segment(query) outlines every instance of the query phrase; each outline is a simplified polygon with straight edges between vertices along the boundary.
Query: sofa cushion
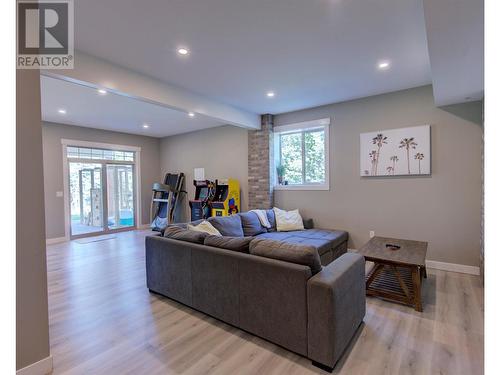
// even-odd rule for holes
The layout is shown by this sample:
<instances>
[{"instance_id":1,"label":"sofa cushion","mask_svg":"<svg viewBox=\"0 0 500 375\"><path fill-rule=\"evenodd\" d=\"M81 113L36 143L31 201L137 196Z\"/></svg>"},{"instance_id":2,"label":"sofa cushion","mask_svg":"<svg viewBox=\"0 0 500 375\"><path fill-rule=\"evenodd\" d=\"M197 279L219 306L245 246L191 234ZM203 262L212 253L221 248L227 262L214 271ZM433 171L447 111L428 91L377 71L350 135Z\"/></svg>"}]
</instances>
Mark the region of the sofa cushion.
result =
<instances>
[{"instance_id":1,"label":"sofa cushion","mask_svg":"<svg viewBox=\"0 0 500 375\"><path fill-rule=\"evenodd\" d=\"M272 232L276 231L276 223L274 211L273 209L269 209L265 211L269 222L271 226L271 228L268 228L268 232Z\"/></svg>"},{"instance_id":2,"label":"sofa cushion","mask_svg":"<svg viewBox=\"0 0 500 375\"><path fill-rule=\"evenodd\" d=\"M334 230L309 229L307 230L284 232L273 232L263 233L256 236L258 238L271 239L293 244L305 244L314 246L318 251L320 255L322 255L341 244L343 242L347 241L348 237L347 232Z\"/></svg>"},{"instance_id":3,"label":"sofa cushion","mask_svg":"<svg viewBox=\"0 0 500 375\"><path fill-rule=\"evenodd\" d=\"M204 232L200 232L186 229L176 226L168 226L164 232L164 237L179 240L195 243L203 244L205 238L208 234Z\"/></svg>"},{"instance_id":4,"label":"sofa cushion","mask_svg":"<svg viewBox=\"0 0 500 375\"><path fill-rule=\"evenodd\" d=\"M277 240L281 240L283 241L287 239L288 238L292 237L294 232L278 232L274 231L276 232L269 232L260 234L255 237L259 238L263 238Z\"/></svg>"},{"instance_id":5,"label":"sofa cushion","mask_svg":"<svg viewBox=\"0 0 500 375\"><path fill-rule=\"evenodd\" d=\"M176 223L170 224L166 227L179 227L185 229L187 229L188 224L193 225L197 225L206 220L204 219L199 219L194 221L182 223Z\"/></svg>"},{"instance_id":6,"label":"sofa cushion","mask_svg":"<svg viewBox=\"0 0 500 375\"><path fill-rule=\"evenodd\" d=\"M338 230L314 229L309 229L309 230L293 232L295 236L307 238L322 239L327 240L331 242L331 247L334 248L344 242L348 240L348 233L344 231Z\"/></svg>"},{"instance_id":7,"label":"sofa cushion","mask_svg":"<svg viewBox=\"0 0 500 375\"><path fill-rule=\"evenodd\" d=\"M205 220L202 221L202 222L196 225L194 225L190 223L187 224L187 229L190 230L207 233L207 234L221 236L221 233L209 222Z\"/></svg>"},{"instance_id":8,"label":"sofa cushion","mask_svg":"<svg viewBox=\"0 0 500 375\"><path fill-rule=\"evenodd\" d=\"M257 236L257 238L264 239L269 239L283 242L284 243L295 245L296 244L302 245L313 246L317 251L320 256L332 249L332 242L326 239L320 239L300 237L292 234L290 234L295 232L274 232L270 233L265 233ZM276 234L287 234L284 236L276 236Z\"/></svg>"},{"instance_id":9,"label":"sofa cushion","mask_svg":"<svg viewBox=\"0 0 500 375\"><path fill-rule=\"evenodd\" d=\"M309 245L285 243L285 242L268 239L257 238L251 241L249 250L251 254L274 259L285 261L310 267L312 274L318 273L322 268L320 258L317 249L314 247Z\"/></svg>"},{"instance_id":10,"label":"sofa cushion","mask_svg":"<svg viewBox=\"0 0 500 375\"><path fill-rule=\"evenodd\" d=\"M276 223L277 231L287 231L302 230L304 229L303 220L300 214L298 209L287 211L275 207L273 208L275 215L275 219Z\"/></svg>"},{"instance_id":11,"label":"sofa cushion","mask_svg":"<svg viewBox=\"0 0 500 375\"><path fill-rule=\"evenodd\" d=\"M207 220L224 236L237 237L244 237L244 233L243 231L241 219L239 215L232 215L230 216L221 217L219 216L211 217Z\"/></svg>"},{"instance_id":12,"label":"sofa cushion","mask_svg":"<svg viewBox=\"0 0 500 375\"><path fill-rule=\"evenodd\" d=\"M271 227L271 225L268 219L267 215L266 210L262 209L254 209L249 211L255 213L258 217L261 224L266 230Z\"/></svg>"},{"instance_id":13,"label":"sofa cushion","mask_svg":"<svg viewBox=\"0 0 500 375\"><path fill-rule=\"evenodd\" d=\"M266 228L262 226L262 225L258 216L255 212L247 212L238 214L240 216L243 230L245 236L254 236L263 233L267 232Z\"/></svg>"},{"instance_id":14,"label":"sofa cushion","mask_svg":"<svg viewBox=\"0 0 500 375\"><path fill-rule=\"evenodd\" d=\"M204 245L211 246L230 250L240 252L249 253L249 245L253 237L233 237L212 235L208 235L204 240Z\"/></svg>"}]
</instances>

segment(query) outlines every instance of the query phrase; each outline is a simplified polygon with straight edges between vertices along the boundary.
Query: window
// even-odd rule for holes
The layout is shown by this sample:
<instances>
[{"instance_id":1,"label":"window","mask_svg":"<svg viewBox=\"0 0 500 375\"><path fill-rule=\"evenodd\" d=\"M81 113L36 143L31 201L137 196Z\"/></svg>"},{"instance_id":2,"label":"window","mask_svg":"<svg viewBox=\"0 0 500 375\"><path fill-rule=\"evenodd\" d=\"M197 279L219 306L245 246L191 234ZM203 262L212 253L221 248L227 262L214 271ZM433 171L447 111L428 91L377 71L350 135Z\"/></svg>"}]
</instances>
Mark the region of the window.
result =
<instances>
[{"instance_id":1,"label":"window","mask_svg":"<svg viewBox=\"0 0 500 375\"><path fill-rule=\"evenodd\" d=\"M329 130L330 118L323 119L294 124L275 127L275 138L274 140L275 152L276 177L275 188L282 190L329 190Z\"/></svg>"},{"instance_id":2,"label":"window","mask_svg":"<svg viewBox=\"0 0 500 375\"><path fill-rule=\"evenodd\" d=\"M99 149L93 148L81 147L77 147L67 146L67 157L71 158L90 159L99 160L128 161L133 162L134 160L135 153L130 151L120 151Z\"/></svg>"}]
</instances>

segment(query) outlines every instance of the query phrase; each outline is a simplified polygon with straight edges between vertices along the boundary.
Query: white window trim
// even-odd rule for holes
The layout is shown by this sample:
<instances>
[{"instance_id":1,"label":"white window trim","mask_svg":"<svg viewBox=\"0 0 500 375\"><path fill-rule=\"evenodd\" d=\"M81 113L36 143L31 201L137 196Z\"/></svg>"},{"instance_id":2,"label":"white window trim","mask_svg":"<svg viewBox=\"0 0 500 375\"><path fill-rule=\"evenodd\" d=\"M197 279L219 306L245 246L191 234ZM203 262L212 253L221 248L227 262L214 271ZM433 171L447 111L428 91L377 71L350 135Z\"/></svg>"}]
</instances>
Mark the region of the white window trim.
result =
<instances>
[{"instance_id":1,"label":"white window trim","mask_svg":"<svg viewBox=\"0 0 500 375\"><path fill-rule=\"evenodd\" d=\"M321 184L310 183L287 185L279 185L276 173L274 173L274 190L296 190L309 191L320 190L325 191L330 189L330 118L324 118L320 119L284 125L274 127L274 131L275 135L274 140L274 168L280 163L279 134L301 130L308 130L323 127L325 131L325 183Z\"/></svg>"},{"instance_id":2,"label":"white window trim","mask_svg":"<svg viewBox=\"0 0 500 375\"><path fill-rule=\"evenodd\" d=\"M63 163L63 187L64 191L63 195L64 213L65 235L64 237L66 241L70 241L70 213L69 188L69 173L68 166L67 147L78 147L97 148L121 151L131 151L135 152L135 159L133 163L135 165L136 203L136 228L140 229L143 225L142 218L141 178L141 147L134 146L113 144L67 139L61 139ZM129 164L132 162L124 162Z\"/></svg>"},{"instance_id":3,"label":"white window trim","mask_svg":"<svg viewBox=\"0 0 500 375\"><path fill-rule=\"evenodd\" d=\"M125 145L122 145L106 143L93 142L77 140L65 139L61 139L61 144L68 146L80 147L100 149L104 149L116 151L128 151L139 152L141 151L141 147Z\"/></svg>"}]
</instances>

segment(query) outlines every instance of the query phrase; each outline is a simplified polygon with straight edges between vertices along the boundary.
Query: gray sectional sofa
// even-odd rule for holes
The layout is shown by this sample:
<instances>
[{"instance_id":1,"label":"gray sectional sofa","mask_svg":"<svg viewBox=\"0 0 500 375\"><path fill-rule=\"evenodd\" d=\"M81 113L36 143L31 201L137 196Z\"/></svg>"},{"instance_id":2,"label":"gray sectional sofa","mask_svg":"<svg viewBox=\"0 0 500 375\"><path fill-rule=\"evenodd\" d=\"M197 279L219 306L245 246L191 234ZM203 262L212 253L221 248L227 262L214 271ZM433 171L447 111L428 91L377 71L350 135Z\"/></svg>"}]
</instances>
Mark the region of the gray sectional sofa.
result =
<instances>
[{"instance_id":1,"label":"gray sectional sofa","mask_svg":"<svg viewBox=\"0 0 500 375\"><path fill-rule=\"evenodd\" d=\"M146 236L146 259L147 285L150 291L161 294L311 359L315 365L331 371L362 322L365 314L364 258L357 254L347 252L347 232L315 229L306 221L307 230L288 232L276 232L274 221L270 220L273 227L269 229L261 228L249 213L243 213L231 218L210 218L209 220L225 237L209 236L184 229L182 225L168 227L164 236ZM273 213L268 211L268 218Z\"/></svg>"}]
</instances>

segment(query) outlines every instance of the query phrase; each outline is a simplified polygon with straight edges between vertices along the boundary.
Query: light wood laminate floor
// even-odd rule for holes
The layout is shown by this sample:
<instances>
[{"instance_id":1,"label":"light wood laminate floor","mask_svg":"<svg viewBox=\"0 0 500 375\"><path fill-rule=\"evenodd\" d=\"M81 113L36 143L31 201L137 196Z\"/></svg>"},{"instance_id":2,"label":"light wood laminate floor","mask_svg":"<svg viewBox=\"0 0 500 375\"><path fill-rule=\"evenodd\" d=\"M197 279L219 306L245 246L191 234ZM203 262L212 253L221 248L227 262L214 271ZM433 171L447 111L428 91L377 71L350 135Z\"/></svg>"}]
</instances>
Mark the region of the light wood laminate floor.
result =
<instances>
[{"instance_id":1,"label":"light wood laminate floor","mask_svg":"<svg viewBox=\"0 0 500 375\"><path fill-rule=\"evenodd\" d=\"M327 373L311 365L309 360L166 298L149 293L145 283L144 240L147 230L114 234L111 239L88 243L71 242L47 246L51 354L54 361L54 374L318 374ZM367 311L364 322L350 346L334 370L335 374L483 374L483 290L478 276L430 270L423 287L424 313L418 313L411 308L371 298L367 298Z\"/></svg>"}]
</instances>

